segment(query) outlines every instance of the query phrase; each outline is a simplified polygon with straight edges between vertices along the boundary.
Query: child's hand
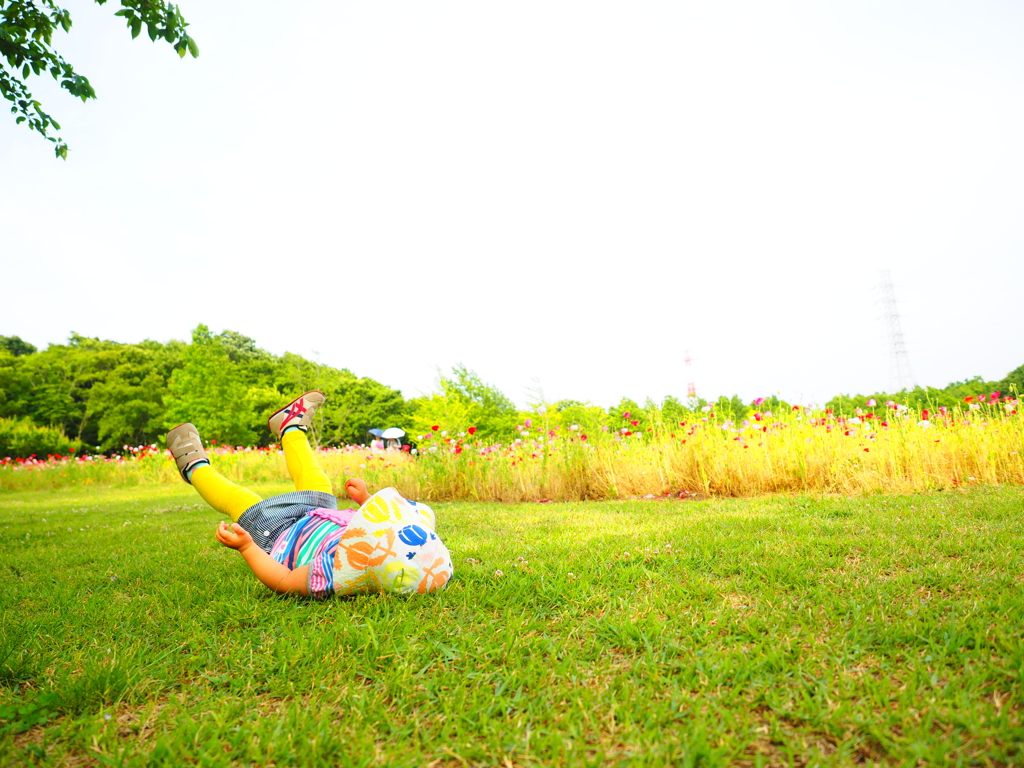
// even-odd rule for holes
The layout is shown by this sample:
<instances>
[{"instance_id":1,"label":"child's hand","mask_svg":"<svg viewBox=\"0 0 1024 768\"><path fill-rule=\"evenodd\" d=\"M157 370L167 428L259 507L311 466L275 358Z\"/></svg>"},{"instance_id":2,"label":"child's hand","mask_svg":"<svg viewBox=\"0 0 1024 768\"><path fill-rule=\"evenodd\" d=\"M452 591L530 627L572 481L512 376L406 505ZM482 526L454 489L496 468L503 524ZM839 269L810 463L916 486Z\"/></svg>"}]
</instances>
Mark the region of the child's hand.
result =
<instances>
[{"instance_id":1,"label":"child's hand","mask_svg":"<svg viewBox=\"0 0 1024 768\"><path fill-rule=\"evenodd\" d=\"M350 478L345 484L345 490L348 495L354 502L360 506L366 502L370 497L366 484L363 480L356 478Z\"/></svg>"},{"instance_id":2,"label":"child's hand","mask_svg":"<svg viewBox=\"0 0 1024 768\"><path fill-rule=\"evenodd\" d=\"M226 547L240 551L244 551L254 544L253 540L249 533L236 523L232 523L230 528L226 522L221 522L218 527L215 536L217 540Z\"/></svg>"}]
</instances>

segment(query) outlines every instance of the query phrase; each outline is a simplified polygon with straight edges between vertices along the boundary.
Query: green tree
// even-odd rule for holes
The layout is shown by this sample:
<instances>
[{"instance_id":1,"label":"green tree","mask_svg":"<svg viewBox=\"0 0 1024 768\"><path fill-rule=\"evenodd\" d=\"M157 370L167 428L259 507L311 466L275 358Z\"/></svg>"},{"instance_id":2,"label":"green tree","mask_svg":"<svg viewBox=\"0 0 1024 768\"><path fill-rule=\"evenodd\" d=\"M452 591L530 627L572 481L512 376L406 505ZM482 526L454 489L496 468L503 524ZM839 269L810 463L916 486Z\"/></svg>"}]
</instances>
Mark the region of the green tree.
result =
<instances>
[{"instance_id":1,"label":"green tree","mask_svg":"<svg viewBox=\"0 0 1024 768\"><path fill-rule=\"evenodd\" d=\"M24 341L19 336L0 336L0 349L4 349L16 356L20 356L35 353L38 348Z\"/></svg>"},{"instance_id":2,"label":"green tree","mask_svg":"<svg viewBox=\"0 0 1024 768\"><path fill-rule=\"evenodd\" d=\"M44 351L16 358L16 364L4 411L5 415L27 417L37 425L58 428L71 438L80 440L91 446L97 445L98 430L87 405L92 388L104 380L116 363L116 351L123 346L115 342L85 337L73 332L66 345L51 345Z\"/></svg>"},{"instance_id":3,"label":"green tree","mask_svg":"<svg viewBox=\"0 0 1024 768\"><path fill-rule=\"evenodd\" d=\"M1013 394L1017 395L1024 394L1024 365L1022 365L1012 371L1001 381L996 386L996 391L999 391L1005 395Z\"/></svg>"},{"instance_id":4,"label":"green tree","mask_svg":"<svg viewBox=\"0 0 1024 768\"><path fill-rule=\"evenodd\" d=\"M180 366L183 346L179 341L166 346L148 341L138 345L123 345L111 354L112 367L104 380L96 383L90 390L87 402L87 414L97 427L96 444L103 450L116 450L126 444L131 446L154 443L165 430L167 408L164 401L168 391L168 380L174 368Z\"/></svg>"},{"instance_id":5,"label":"green tree","mask_svg":"<svg viewBox=\"0 0 1024 768\"><path fill-rule=\"evenodd\" d=\"M171 374L165 402L167 409L163 425L167 430L180 423L191 422L195 424L205 439L235 445L252 445L256 440L256 433L252 427L253 411L248 398L249 383L245 379L243 368L231 360L229 347L211 334L207 326L201 324L192 332L192 343L182 350L182 365Z\"/></svg>"},{"instance_id":6,"label":"green tree","mask_svg":"<svg viewBox=\"0 0 1024 768\"><path fill-rule=\"evenodd\" d=\"M418 433L426 433L435 423L450 432L460 432L476 426L479 436L497 440L504 440L511 436L520 417L514 403L497 388L482 381L477 373L460 364L453 368L451 377L441 376L439 380L440 392L410 401L412 430Z\"/></svg>"},{"instance_id":7,"label":"green tree","mask_svg":"<svg viewBox=\"0 0 1024 768\"><path fill-rule=\"evenodd\" d=\"M681 421L685 421L692 415L689 409L677 398L673 396L666 396L661 405L661 411L663 420L668 427L677 427Z\"/></svg>"},{"instance_id":8,"label":"green tree","mask_svg":"<svg viewBox=\"0 0 1024 768\"><path fill-rule=\"evenodd\" d=\"M72 26L71 13L51 0L0 0L0 94L12 104L11 110L17 124L23 123L53 143L56 156L66 160L68 147L60 137L48 135L50 128L60 131L60 126L32 95L26 82L30 77L48 73L69 93L85 101L96 98L95 91L87 78L77 72L53 47L53 33L59 29L69 33ZM187 26L177 6L162 0L120 0L121 9L114 14L125 20L133 38L138 37L144 25L151 40L163 39L172 45L181 58L188 53L195 57L199 55L197 44L184 30ZM94 0L102 6L107 0Z\"/></svg>"},{"instance_id":9,"label":"green tree","mask_svg":"<svg viewBox=\"0 0 1024 768\"><path fill-rule=\"evenodd\" d=\"M609 426L609 417L605 410L588 402L583 402L572 400L561 400L551 406L550 411L554 416L560 429L568 429L575 424L584 434L596 432L603 426ZM615 425L621 423L621 418L616 413Z\"/></svg>"}]
</instances>

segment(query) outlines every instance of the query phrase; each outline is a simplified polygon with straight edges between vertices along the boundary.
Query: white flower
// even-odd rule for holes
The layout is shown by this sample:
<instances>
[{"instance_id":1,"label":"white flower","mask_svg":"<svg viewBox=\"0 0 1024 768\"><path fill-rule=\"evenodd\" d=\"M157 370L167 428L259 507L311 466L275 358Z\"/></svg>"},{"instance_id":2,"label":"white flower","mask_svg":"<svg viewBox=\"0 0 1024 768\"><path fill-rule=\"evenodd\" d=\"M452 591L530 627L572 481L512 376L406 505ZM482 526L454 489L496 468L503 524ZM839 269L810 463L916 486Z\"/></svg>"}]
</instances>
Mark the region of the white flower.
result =
<instances>
[{"instance_id":1,"label":"white flower","mask_svg":"<svg viewBox=\"0 0 1024 768\"><path fill-rule=\"evenodd\" d=\"M496 577L501 577L504 575L502 570L495 570L494 575Z\"/></svg>"},{"instance_id":2,"label":"white flower","mask_svg":"<svg viewBox=\"0 0 1024 768\"><path fill-rule=\"evenodd\" d=\"M440 435L443 437L447 437L448 434L447 431L441 431Z\"/></svg>"},{"instance_id":3,"label":"white flower","mask_svg":"<svg viewBox=\"0 0 1024 768\"><path fill-rule=\"evenodd\" d=\"M711 411L712 410L711 406L707 405L706 405L701 408L702 412L707 413Z\"/></svg>"},{"instance_id":4,"label":"white flower","mask_svg":"<svg viewBox=\"0 0 1024 768\"><path fill-rule=\"evenodd\" d=\"M854 417L848 420L849 425L850 424L861 424L862 420L858 417Z\"/></svg>"},{"instance_id":5,"label":"white flower","mask_svg":"<svg viewBox=\"0 0 1024 768\"><path fill-rule=\"evenodd\" d=\"M570 431L575 431L579 429L579 425L575 424L573 424L569 426Z\"/></svg>"},{"instance_id":6,"label":"white flower","mask_svg":"<svg viewBox=\"0 0 1024 768\"><path fill-rule=\"evenodd\" d=\"M917 423L917 426L924 428L928 428L932 426L931 422L926 420L922 420Z\"/></svg>"}]
</instances>

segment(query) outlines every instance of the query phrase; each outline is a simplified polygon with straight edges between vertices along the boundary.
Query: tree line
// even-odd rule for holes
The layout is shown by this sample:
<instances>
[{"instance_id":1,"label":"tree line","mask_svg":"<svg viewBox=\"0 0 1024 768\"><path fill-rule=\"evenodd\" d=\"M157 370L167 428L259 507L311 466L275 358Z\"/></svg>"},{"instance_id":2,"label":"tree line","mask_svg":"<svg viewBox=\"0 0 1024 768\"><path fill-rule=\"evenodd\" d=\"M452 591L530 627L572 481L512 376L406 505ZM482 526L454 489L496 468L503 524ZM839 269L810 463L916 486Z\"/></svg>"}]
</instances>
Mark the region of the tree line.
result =
<instances>
[{"instance_id":1,"label":"tree line","mask_svg":"<svg viewBox=\"0 0 1024 768\"><path fill-rule=\"evenodd\" d=\"M197 424L206 439L233 445L262 446L272 440L266 429L266 417L289 398L316 388L329 397L314 426L313 439L321 445L365 444L368 428L398 426L407 430L411 443L435 428L454 434L468 433L487 441L508 442L524 429L528 418L539 429L578 427L583 430L641 428L676 424L710 405L718 417L741 420L753 412L791 407L777 396L748 404L736 396L708 400L667 396L659 403L649 399L642 405L626 397L608 408L568 399L548 404L539 393L523 412L498 389L483 382L475 372L461 365L439 378L437 392L406 400L401 392L375 380L287 353L278 356L259 348L254 340L230 329L214 335L205 324L196 327L189 342L178 341L129 344L72 334L68 341L40 351L16 336L0 336L0 457L93 452L120 452L124 446L161 445L166 430L187 420ZM1024 389L1024 364L997 383L975 377L940 388L920 387L900 392L837 396L825 404L840 413L866 407L871 398L882 408L889 399L920 408L957 405L966 399L998 391L1008 395Z\"/></svg>"}]
</instances>

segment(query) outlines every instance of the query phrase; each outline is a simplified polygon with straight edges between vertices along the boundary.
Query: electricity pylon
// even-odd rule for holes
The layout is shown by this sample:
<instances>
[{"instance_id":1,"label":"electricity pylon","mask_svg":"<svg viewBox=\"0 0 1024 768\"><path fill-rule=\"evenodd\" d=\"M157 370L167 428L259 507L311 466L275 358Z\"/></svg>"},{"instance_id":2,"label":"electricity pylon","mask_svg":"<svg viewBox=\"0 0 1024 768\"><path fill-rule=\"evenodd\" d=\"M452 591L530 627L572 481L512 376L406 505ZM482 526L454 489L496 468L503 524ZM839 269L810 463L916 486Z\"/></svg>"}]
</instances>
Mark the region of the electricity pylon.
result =
<instances>
[{"instance_id":1,"label":"electricity pylon","mask_svg":"<svg viewBox=\"0 0 1024 768\"><path fill-rule=\"evenodd\" d=\"M911 368L902 330L891 278L889 270L880 270L881 282L879 286L882 295L883 317L886 327L888 339L890 366L890 387L893 392L911 388L915 385L914 375Z\"/></svg>"}]
</instances>

